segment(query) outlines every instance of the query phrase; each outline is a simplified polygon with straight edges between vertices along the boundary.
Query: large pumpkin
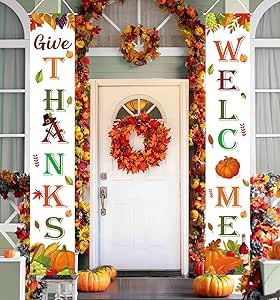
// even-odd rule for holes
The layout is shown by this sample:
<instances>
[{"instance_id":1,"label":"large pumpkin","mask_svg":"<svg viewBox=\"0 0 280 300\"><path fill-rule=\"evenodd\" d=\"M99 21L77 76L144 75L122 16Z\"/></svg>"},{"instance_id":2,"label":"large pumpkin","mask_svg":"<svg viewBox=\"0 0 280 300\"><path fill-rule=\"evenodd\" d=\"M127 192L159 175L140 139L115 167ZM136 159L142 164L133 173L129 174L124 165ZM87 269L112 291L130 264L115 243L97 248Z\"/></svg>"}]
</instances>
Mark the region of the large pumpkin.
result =
<instances>
[{"instance_id":1,"label":"large pumpkin","mask_svg":"<svg viewBox=\"0 0 280 300\"><path fill-rule=\"evenodd\" d=\"M98 271L103 271L107 272L110 277L112 280L117 276L117 272L116 268L110 265L103 265L105 266L101 266L95 269Z\"/></svg>"},{"instance_id":2,"label":"large pumpkin","mask_svg":"<svg viewBox=\"0 0 280 300\"><path fill-rule=\"evenodd\" d=\"M231 178L235 176L239 173L240 163L235 158L229 157L225 157L225 159L220 161L219 162L216 167L216 173L220 176L224 178Z\"/></svg>"},{"instance_id":3,"label":"large pumpkin","mask_svg":"<svg viewBox=\"0 0 280 300\"><path fill-rule=\"evenodd\" d=\"M107 272L94 270L93 271L87 270L89 271L80 271L78 275L78 290L84 292L99 292L103 291L108 288L109 284L110 286L111 279Z\"/></svg>"},{"instance_id":4,"label":"large pumpkin","mask_svg":"<svg viewBox=\"0 0 280 300\"><path fill-rule=\"evenodd\" d=\"M229 276L225 275L216 275L213 269L212 271L211 269L210 273L199 276L194 279L193 284L193 291L196 296L203 297L226 297L232 294L232 293L234 289L234 283L233 279Z\"/></svg>"},{"instance_id":5,"label":"large pumpkin","mask_svg":"<svg viewBox=\"0 0 280 300\"><path fill-rule=\"evenodd\" d=\"M69 268L70 270L74 270L75 268L75 256L74 252L70 251L67 250L65 246L64 247L63 245L62 250L57 250L51 253L49 257L50 257L50 264L52 268L53 269L58 271L59 272L63 270L65 268Z\"/></svg>"},{"instance_id":6,"label":"large pumpkin","mask_svg":"<svg viewBox=\"0 0 280 300\"><path fill-rule=\"evenodd\" d=\"M222 251L219 247L221 240L219 239L216 241L212 241L203 251L204 256L205 254L205 270L208 270L210 266L213 266L217 260L218 260L225 257L225 256L222 252Z\"/></svg>"},{"instance_id":7,"label":"large pumpkin","mask_svg":"<svg viewBox=\"0 0 280 300\"><path fill-rule=\"evenodd\" d=\"M272 259L280 259L280 241L277 241L273 243L272 248L269 253L269 257Z\"/></svg>"}]
</instances>

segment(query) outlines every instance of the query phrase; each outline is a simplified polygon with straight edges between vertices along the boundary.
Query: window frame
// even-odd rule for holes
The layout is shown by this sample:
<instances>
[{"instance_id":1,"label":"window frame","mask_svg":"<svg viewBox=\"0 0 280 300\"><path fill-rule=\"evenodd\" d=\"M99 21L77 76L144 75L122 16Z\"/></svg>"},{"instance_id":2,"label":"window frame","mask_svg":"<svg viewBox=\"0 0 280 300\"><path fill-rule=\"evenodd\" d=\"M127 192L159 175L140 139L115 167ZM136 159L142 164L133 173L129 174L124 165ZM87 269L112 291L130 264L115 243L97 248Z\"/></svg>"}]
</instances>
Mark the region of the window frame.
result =
<instances>
[{"instance_id":1,"label":"window frame","mask_svg":"<svg viewBox=\"0 0 280 300\"><path fill-rule=\"evenodd\" d=\"M256 93L280 93L280 89L257 89L256 86L255 60L256 58L256 49L263 48L269 48L271 49L276 48L280 48L280 38L266 38L268 39L260 38L256 38L256 34L259 23L262 18L268 10L276 4L280 2L280 0L264 0L256 9L252 16L251 25L252 26L251 31L251 98L251 114L250 118L251 122L251 175L255 175L257 173L256 168L256 138L280 138L280 134L256 134Z\"/></svg>"},{"instance_id":2,"label":"window frame","mask_svg":"<svg viewBox=\"0 0 280 300\"><path fill-rule=\"evenodd\" d=\"M9 133L5 134L0 134L0 138L24 138L24 172L29 173L30 167L30 160L29 156L30 148L29 146L30 142L30 138L29 134L30 124L29 115L30 105L29 101L30 95L30 65L29 67L30 61L30 43L29 18L27 13L24 9L17 1L11 0L0 0L0 2L12 10L17 16L22 26L24 35L23 39L0 39L0 49L24 49L25 53L25 76L24 89L0 89L0 94L5 94L12 93L16 94L20 93L24 94L25 105L24 114L24 134L13 134Z\"/></svg>"}]
</instances>

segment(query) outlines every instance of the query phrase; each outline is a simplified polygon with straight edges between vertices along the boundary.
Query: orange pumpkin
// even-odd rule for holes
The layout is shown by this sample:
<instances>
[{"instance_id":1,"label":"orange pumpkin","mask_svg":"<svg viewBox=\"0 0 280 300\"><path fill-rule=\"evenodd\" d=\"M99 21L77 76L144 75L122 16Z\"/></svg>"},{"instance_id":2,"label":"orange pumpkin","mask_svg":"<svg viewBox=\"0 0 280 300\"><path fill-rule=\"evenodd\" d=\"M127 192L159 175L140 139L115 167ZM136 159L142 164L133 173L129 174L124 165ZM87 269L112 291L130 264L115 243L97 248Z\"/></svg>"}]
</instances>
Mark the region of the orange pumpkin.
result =
<instances>
[{"instance_id":1,"label":"orange pumpkin","mask_svg":"<svg viewBox=\"0 0 280 300\"><path fill-rule=\"evenodd\" d=\"M205 254L205 270L208 270L210 266L213 266L216 261L220 259L225 257L225 256L222 252L222 251L219 247L221 240L219 239L216 241L212 241L203 251L204 256Z\"/></svg>"},{"instance_id":2,"label":"orange pumpkin","mask_svg":"<svg viewBox=\"0 0 280 300\"><path fill-rule=\"evenodd\" d=\"M73 270L75 269L75 256L74 252L70 251L67 250L65 246L64 247L63 245L62 250L57 250L51 253L49 257L50 257L51 260L50 261L51 268L58 271L59 272L66 268L70 268L68 269Z\"/></svg>"},{"instance_id":3,"label":"orange pumpkin","mask_svg":"<svg viewBox=\"0 0 280 300\"><path fill-rule=\"evenodd\" d=\"M280 259L280 241L277 241L273 243L272 248L269 253L269 257L272 259Z\"/></svg>"},{"instance_id":4,"label":"orange pumpkin","mask_svg":"<svg viewBox=\"0 0 280 300\"><path fill-rule=\"evenodd\" d=\"M229 157L225 157L225 159L220 161L219 162L216 167L215 169L217 174L222 177L225 178L231 178L235 176L239 173L240 165L240 163L235 158Z\"/></svg>"},{"instance_id":5,"label":"orange pumpkin","mask_svg":"<svg viewBox=\"0 0 280 300\"><path fill-rule=\"evenodd\" d=\"M13 249L5 249L4 252L4 258L13 258L15 255L15 250Z\"/></svg>"},{"instance_id":6,"label":"orange pumpkin","mask_svg":"<svg viewBox=\"0 0 280 300\"><path fill-rule=\"evenodd\" d=\"M238 266L242 266L243 264L242 260L238 257L232 257L226 256L217 260L213 263L213 266L217 274L224 275L228 274L229 272L229 271L233 270Z\"/></svg>"},{"instance_id":7,"label":"orange pumpkin","mask_svg":"<svg viewBox=\"0 0 280 300\"><path fill-rule=\"evenodd\" d=\"M233 279L229 276L225 275L216 275L214 270L209 270L209 273L196 277L193 282L193 291L196 296L203 297L226 297L232 294L232 293L234 289L234 283Z\"/></svg>"},{"instance_id":8,"label":"orange pumpkin","mask_svg":"<svg viewBox=\"0 0 280 300\"><path fill-rule=\"evenodd\" d=\"M101 266L95 269L98 271L103 271L107 272L110 277L112 280L117 276L117 272L116 268L110 265L103 265L105 266Z\"/></svg>"},{"instance_id":9,"label":"orange pumpkin","mask_svg":"<svg viewBox=\"0 0 280 300\"><path fill-rule=\"evenodd\" d=\"M103 291L109 287L111 281L110 277L107 272L94 270L93 271L87 270L89 271L80 271L78 275L78 290L84 292L99 292Z\"/></svg>"}]
</instances>

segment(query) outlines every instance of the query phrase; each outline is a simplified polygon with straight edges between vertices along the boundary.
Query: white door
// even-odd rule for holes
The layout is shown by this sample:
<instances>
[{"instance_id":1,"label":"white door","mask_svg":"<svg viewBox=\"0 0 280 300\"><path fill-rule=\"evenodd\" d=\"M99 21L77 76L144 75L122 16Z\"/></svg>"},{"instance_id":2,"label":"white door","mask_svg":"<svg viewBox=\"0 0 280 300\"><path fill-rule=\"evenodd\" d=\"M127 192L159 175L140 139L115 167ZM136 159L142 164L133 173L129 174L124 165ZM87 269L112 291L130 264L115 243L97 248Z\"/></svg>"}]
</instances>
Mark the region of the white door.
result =
<instances>
[{"instance_id":1,"label":"white door","mask_svg":"<svg viewBox=\"0 0 280 300\"><path fill-rule=\"evenodd\" d=\"M99 211L100 241L99 264L111 264L120 270L181 270L181 251L180 172L180 103L182 84L188 81L181 81L181 85L174 85L174 81L164 80L146 83L130 81L115 81L110 80L110 84L99 85L97 93L98 101L99 130L98 134L99 152L99 173L106 173L106 179L99 181L100 186L107 187L107 197L105 201L106 216L101 216ZM118 169L116 161L110 155L111 139L107 136L115 120L129 114L136 115L141 111L147 111L152 118L161 119L170 130L171 141L168 146L167 157L160 165L140 174L128 174L124 171ZM130 141L135 150L142 149L142 138L132 135Z\"/></svg>"}]
</instances>

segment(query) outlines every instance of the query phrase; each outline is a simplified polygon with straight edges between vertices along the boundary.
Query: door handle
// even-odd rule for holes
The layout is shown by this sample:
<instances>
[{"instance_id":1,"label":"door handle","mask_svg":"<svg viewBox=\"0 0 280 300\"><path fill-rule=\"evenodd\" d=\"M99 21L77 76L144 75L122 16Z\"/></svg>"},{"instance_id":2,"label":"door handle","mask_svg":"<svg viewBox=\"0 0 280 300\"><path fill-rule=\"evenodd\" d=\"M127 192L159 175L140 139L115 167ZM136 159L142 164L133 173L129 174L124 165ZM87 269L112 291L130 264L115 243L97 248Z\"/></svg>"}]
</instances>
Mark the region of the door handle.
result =
<instances>
[{"instance_id":1,"label":"door handle","mask_svg":"<svg viewBox=\"0 0 280 300\"><path fill-rule=\"evenodd\" d=\"M107 187L103 186L101 187L100 188L100 193L101 209L101 216L105 216L106 214L105 204L105 200L107 197Z\"/></svg>"}]
</instances>

